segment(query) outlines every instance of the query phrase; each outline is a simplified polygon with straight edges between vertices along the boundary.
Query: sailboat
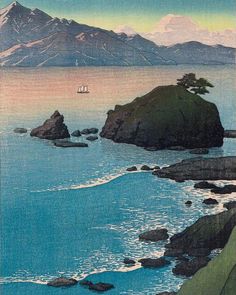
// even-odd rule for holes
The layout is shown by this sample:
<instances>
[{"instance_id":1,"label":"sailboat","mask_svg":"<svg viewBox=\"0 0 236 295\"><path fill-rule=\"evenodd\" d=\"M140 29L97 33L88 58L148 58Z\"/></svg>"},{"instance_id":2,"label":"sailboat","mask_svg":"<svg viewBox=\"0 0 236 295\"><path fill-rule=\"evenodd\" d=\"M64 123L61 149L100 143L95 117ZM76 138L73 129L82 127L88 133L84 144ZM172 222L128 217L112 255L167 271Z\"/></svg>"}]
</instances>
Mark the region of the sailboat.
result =
<instances>
[{"instance_id":1,"label":"sailboat","mask_svg":"<svg viewBox=\"0 0 236 295\"><path fill-rule=\"evenodd\" d=\"M77 93L84 94L89 93L89 90L87 85L82 85L80 86L79 87Z\"/></svg>"}]
</instances>

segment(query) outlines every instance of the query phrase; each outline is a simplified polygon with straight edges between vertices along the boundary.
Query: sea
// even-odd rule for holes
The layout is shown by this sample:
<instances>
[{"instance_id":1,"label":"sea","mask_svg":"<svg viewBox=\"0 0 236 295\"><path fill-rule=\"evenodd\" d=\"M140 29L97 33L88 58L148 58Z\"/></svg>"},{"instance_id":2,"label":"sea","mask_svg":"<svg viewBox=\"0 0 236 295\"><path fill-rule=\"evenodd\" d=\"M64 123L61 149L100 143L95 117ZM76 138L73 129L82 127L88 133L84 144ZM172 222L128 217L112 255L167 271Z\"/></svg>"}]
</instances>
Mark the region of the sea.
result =
<instances>
[{"instance_id":1,"label":"sea","mask_svg":"<svg viewBox=\"0 0 236 295\"><path fill-rule=\"evenodd\" d=\"M171 274L176 261L172 260L170 265L157 269L145 269L138 263L131 267L124 266L123 260L126 256L137 261L141 258L162 257L166 242L141 242L138 237L141 232L161 227L167 228L170 236L181 231L196 221L199 217L223 211L223 203L236 198L235 194L214 196L220 203L216 206L207 206L202 204L202 200L213 195L207 190L197 190L193 188L194 182L177 183L171 180L158 178L149 172L126 172L127 167L135 165L139 167L144 164L166 166L194 156L187 151L172 151L164 150L151 152L132 145L117 143L101 138L94 142L88 142L89 148L56 148L50 141L29 137L30 130L40 125L57 110L64 115L65 123L71 132L78 129L97 127L100 131L104 124L109 110L115 106L127 103L161 85L176 84L176 79L189 72L208 79L215 87L203 98L217 104L224 129L236 129L236 75L235 66L186 66L137 67L11 68L1 68L0 73L0 89L1 103L0 126L1 148L1 209L0 225L1 231L0 294L5 295L85 295L94 293L79 285L68 288L55 288L47 286L47 282L57 277L62 276L114 284L115 288L106 293L112 295L153 295L163 291L177 291L185 279ZM236 139L225 139L223 147L210 149L209 157L236 155ZM89 85L90 94L76 94L80 84ZM28 134L17 134L12 131L17 127L28 128ZM86 138L71 138L75 141L87 142ZM191 207L184 206L187 199L193 202ZM219 184L228 183L220 180Z\"/></svg>"}]
</instances>

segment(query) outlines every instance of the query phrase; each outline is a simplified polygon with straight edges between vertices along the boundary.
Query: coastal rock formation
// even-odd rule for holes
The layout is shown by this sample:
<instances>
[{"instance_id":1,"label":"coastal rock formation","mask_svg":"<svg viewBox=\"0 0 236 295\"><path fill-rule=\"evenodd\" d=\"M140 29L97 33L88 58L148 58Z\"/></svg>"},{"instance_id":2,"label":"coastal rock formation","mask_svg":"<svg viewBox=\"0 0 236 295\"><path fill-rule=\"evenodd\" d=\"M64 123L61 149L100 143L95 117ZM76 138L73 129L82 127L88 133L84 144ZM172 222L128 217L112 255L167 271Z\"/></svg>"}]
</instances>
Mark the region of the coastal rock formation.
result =
<instances>
[{"instance_id":1,"label":"coastal rock formation","mask_svg":"<svg viewBox=\"0 0 236 295\"><path fill-rule=\"evenodd\" d=\"M102 292L107 291L114 288L114 285L107 283L101 283L103 282L95 283L95 284L90 281L86 280L82 280L84 281L80 281L80 285L83 286L88 287L90 291L91 290L98 291L98 292Z\"/></svg>"},{"instance_id":2,"label":"coastal rock formation","mask_svg":"<svg viewBox=\"0 0 236 295\"><path fill-rule=\"evenodd\" d=\"M143 233L139 235L139 239L142 240L147 241L151 241L156 242L161 240L165 240L169 238L168 231L167 229L161 228L162 229L157 229L148 231Z\"/></svg>"},{"instance_id":3,"label":"coastal rock formation","mask_svg":"<svg viewBox=\"0 0 236 295\"><path fill-rule=\"evenodd\" d=\"M27 129L25 128L15 128L14 131L16 133L22 134L27 133Z\"/></svg>"},{"instance_id":4,"label":"coastal rock formation","mask_svg":"<svg viewBox=\"0 0 236 295\"><path fill-rule=\"evenodd\" d=\"M129 265L134 265L136 263L135 260L129 258L125 258L123 262L124 264Z\"/></svg>"},{"instance_id":5,"label":"coastal rock formation","mask_svg":"<svg viewBox=\"0 0 236 295\"><path fill-rule=\"evenodd\" d=\"M60 277L61 278L57 278L47 283L48 286L57 287L67 287L72 286L78 283L78 281L72 278L68 278Z\"/></svg>"},{"instance_id":6,"label":"coastal rock formation","mask_svg":"<svg viewBox=\"0 0 236 295\"><path fill-rule=\"evenodd\" d=\"M170 262L163 257L159 258L144 258L139 260L139 261L143 267L150 268L157 268L165 266L170 264Z\"/></svg>"},{"instance_id":7,"label":"coastal rock formation","mask_svg":"<svg viewBox=\"0 0 236 295\"><path fill-rule=\"evenodd\" d=\"M63 141L57 140L55 141L54 142L54 146L59 147L65 148L76 147L88 147L88 144L80 142Z\"/></svg>"},{"instance_id":8,"label":"coastal rock formation","mask_svg":"<svg viewBox=\"0 0 236 295\"><path fill-rule=\"evenodd\" d=\"M80 130L76 130L72 132L71 135L71 136L76 137L80 137L81 135L81 134Z\"/></svg>"},{"instance_id":9,"label":"coastal rock formation","mask_svg":"<svg viewBox=\"0 0 236 295\"><path fill-rule=\"evenodd\" d=\"M210 198L206 198L208 199L203 200L203 203L207 205L217 205L219 203L216 199Z\"/></svg>"},{"instance_id":10,"label":"coastal rock formation","mask_svg":"<svg viewBox=\"0 0 236 295\"><path fill-rule=\"evenodd\" d=\"M153 172L153 174L159 177L164 178L187 180L236 180L236 156L229 156L231 157L207 158L196 158L183 160L176 164L161 169Z\"/></svg>"},{"instance_id":11,"label":"coastal rock formation","mask_svg":"<svg viewBox=\"0 0 236 295\"><path fill-rule=\"evenodd\" d=\"M90 134L94 134L98 133L99 130L96 128L86 128L88 129L83 129L81 132L81 134L86 135Z\"/></svg>"},{"instance_id":12,"label":"coastal rock formation","mask_svg":"<svg viewBox=\"0 0 236 295\"><path fill-rule=\"evenodd\" d=\"M186 261L182 261L176 264L172 271L175 275L179 275L189 277L193 275L201 268L206 266L210 260L210 258L206 257L198 257L191 260Z\"/></svg>"},{"instance_id":13,"label":"coastal rock formation","mask_svg":"<svg viewBox=\"0 0 236 295\"><path fill-rule=\"evenodd\" d=\"M195 249L195 251L199 250L199 252L203 248L211 250L219 248L223 248L227 242L234 226L236 226L236 208L214 215L210 215L199 218L198 221L189 227L186 228L183 232L176 234L170 238L170 243L166 245L167 250L165 253L166 256L170 256L171 252L178 253L187 254Z\"/></svg>"},{"instance_id":14,"label":"coastal rock formation","mask_svg":"<svg viewBox=\"0 0 236 295\"><path fill-rule=\"evenodd\" d=\"M236 285L236 257L235 253L236 245L236 228L234 228L227 244L221 253L208 263L208 265L200 270L194 275L192 279L188 280L183 284L181 288L177 294L180 295L230 295L235 295Z\"/></svg>"},{"instance_id":15,"label":"coastal rock formation","mask_svg":"<svg viewBox=\"0 0 236 295\"><path fill-rule=\"evenodd\" d=\"M96 136L88 136L86 139L90 141L94 141L98 139L98 137Z\"/></svg>"},{"instance_id":16,"label":"coastal rock formation","mask_svg":"<svg viewBox=\"0 0 236 295\"><path fill-rule=\"evenodd\" d=\"M222 187L217 187L212 189L211 192L217 194L230 194L234 192L236 192L236 185L232 185L233 184L229 185L226 185Z\"/></svg>"},{"instance_id":17,"label":"coastal rock formation","mask_svg":"<svg viewBox=\"0 0 236 295\"><path fill-rule=\"evenodd\" d=\"M215 184L207 182L208 181L201 181L203 182L199 182L194 185L194 188L199 189L213 189L218 187L215 185Z\"/></svg>"},{"instance_id":18,"label":"coastal rock formation","mask_svg":"<svg viewBox=\"0 0 236 295\"><path fill-rule=\"evenodd\" d=\"M175 146L181 146L187 148L198 148L218 146L222 146L223 142L223 135L224 131L220 121L218 110L213 103L208 102L199 96L188 91L183 86L177 86L171 85L169 86L160 86L154 89L149 93L141 97L137 98L132 102L122 106L116 105L114 111L110 110L104 127L102 129L101 136L117 142L133 144L144 147L155 147L158 149L167 148Z\"/></svg>"},{"instance_id":19,"label":"coastal rock formation","mask_svg":"<svg viewBox=\"0 0 236 295\"><path fill-rule=\"evenodd\" d=\"M129 172L137 171L137 167L135 166L131 166L133 167L129 167L125 170Z\"/></svg>"},{"instance_id":20,"label":"coastal rock formation","mask_svg":"<svg viewBox=\"0 0 236 295\"><path fill-rule=\"evenodd\" d=\"M57 111L55 111L53 115L43 123L43 125L36 128L31 131L30 135L34 137L38 137L42 139L46 139L51 140L69 138L70 136L67 126L63 123L64 121L64 116L62 115Z\"/></svg>"}]
</instances>

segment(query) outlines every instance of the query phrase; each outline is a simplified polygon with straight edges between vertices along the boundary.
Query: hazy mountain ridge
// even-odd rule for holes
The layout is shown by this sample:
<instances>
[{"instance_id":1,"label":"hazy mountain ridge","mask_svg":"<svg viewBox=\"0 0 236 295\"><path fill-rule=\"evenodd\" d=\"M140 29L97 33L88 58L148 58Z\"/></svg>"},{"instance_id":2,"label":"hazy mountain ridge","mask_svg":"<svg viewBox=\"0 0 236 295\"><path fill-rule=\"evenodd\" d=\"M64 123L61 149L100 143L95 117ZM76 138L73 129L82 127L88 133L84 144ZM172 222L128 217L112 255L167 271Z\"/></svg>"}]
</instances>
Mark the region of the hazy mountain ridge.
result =
<instances>
[{"instance_id":1,"label":"hazy mountain ridge","mask_svg":"<svg viewBox=\"0 0 236 295\"><path fill-rule=\"evenodd\" d=\"M195 42L190 42L167 47L165 46L159 46L137 34L129 36L124 33L118 33L78 23L72 20L53 18L44 12L38 9L32 10L21 5L17 2L13 2L12 4L0 10L0 66L107 66L145 66L179 64L226 64L235 63L235 49L222 46L210 46Z\"/></svg>"}]
</instances>

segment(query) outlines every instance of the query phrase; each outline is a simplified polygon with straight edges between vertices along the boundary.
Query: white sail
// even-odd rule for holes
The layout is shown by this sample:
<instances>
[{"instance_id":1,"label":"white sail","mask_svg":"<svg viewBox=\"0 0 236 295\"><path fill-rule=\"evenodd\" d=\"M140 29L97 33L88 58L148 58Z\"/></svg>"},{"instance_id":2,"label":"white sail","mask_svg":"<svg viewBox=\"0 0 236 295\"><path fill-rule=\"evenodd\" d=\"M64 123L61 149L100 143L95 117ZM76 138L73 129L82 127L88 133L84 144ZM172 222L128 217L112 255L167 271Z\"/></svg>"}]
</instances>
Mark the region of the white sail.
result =
<instances>
[{"instance_id":1,"label":"white sail","mask_svg":"<svg viewBox=\"0 0 236 295\"><path fill-rule=\"evenodd\" d=\"M84 92L88 92L88 86L84 86Z\"/></svg>"}]
</instances>

